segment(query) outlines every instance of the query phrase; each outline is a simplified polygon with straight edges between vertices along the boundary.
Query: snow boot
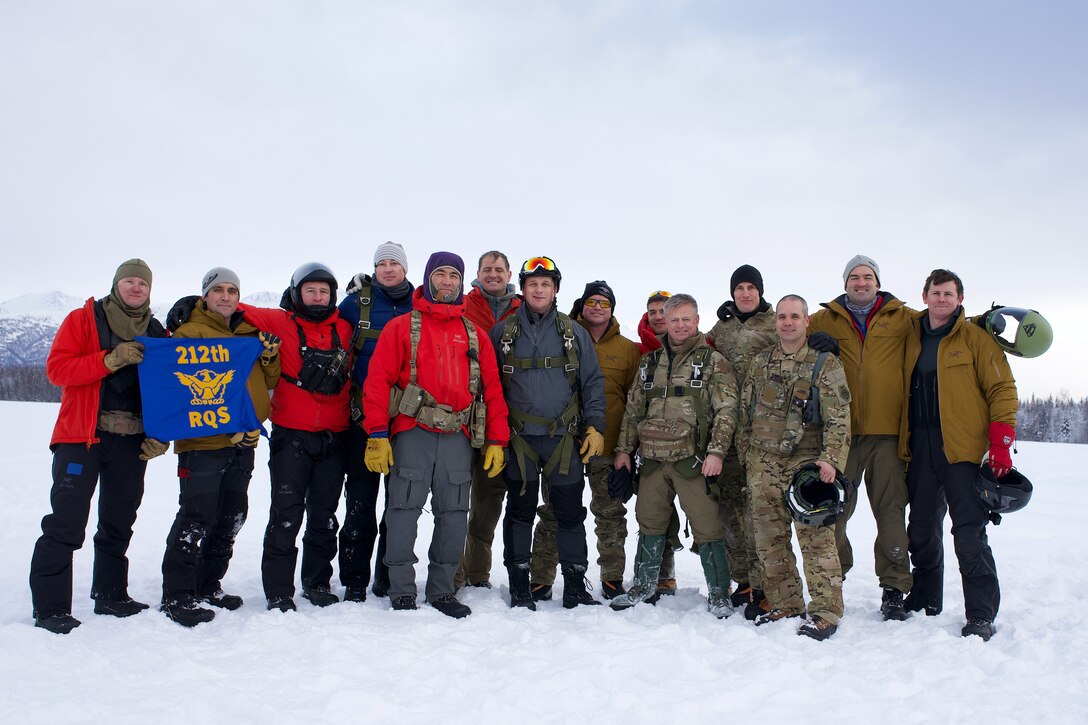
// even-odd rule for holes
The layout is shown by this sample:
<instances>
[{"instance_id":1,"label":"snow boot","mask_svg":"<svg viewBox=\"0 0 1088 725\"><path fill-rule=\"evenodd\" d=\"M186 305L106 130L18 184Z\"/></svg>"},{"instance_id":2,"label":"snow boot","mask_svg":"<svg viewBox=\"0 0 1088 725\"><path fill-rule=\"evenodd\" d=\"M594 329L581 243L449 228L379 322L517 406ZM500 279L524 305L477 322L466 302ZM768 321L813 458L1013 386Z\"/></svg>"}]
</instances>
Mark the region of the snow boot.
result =
<instances>
[{"instance_id":1,"label":"snow boot","mask_svg":"<svg viewBox=\"0 0 1088 725\"><path fill-rule=\"evenodd\" d=\"M913 612L924 611L926 616L936 616L941 613L942 607L938 605L928 604L923 604L919 598L915 597L914 592L910 592L905 597L903 603L904 610L907 612Z\"/></svg>"},{"instance_id":2,"label":"snow boot","mask_svg":"<svg viewBox=\"0 0 1088 725\"><path fill-rule=\"evenodd\" d=\"M411 595L402 595L391 599L391 605L393 610L400 611L407 611L416 610L417 606L415 596Z\"/></svg>"},{"instance_id":3,"label":"snow boot","mask_svg":"<svg viewBox=\"0 0 1088 725\"><path fill-rule=\"evenodd\" d=\"M168 618L184 627L194 627L201 623L209 622L214 618L215 614L213 610L198 606L197 600L192 595L186 594L164 600L160 609Z\"/></svg>"},{"instance_id":4,"label":"snow boot","mask_svg":"<svg viewBox=\"0 0 1088 725\"><path fill-rule=\"evenodd\" d=\"M612 599L611 608L617 611L632 607L639 603L648 601L655 595L658 585L662 554L666 543L665 535L647 535L639 534L637 547L635 579L631 587L627 592Z\"/></svg>"},{"instance_id":5,"label":"snow boot","mask_svg":"<svg viewBox=\"0 0 1088 725\"><path fill-rule=\"evenodd\" d=\"M447 594L438 597L434 600L430 602L431 606L447 616L457 619L464 618L471 614L471 609L466 605L457 600L453 594Z\"/></svg>"},{"instance_id":6,"label":"snow boot","mask_svg":"<svg viewBox=\"0 0 1088 725\"><path fill-rule=\"evenodd\" d=\"M108 615L122 618L132 616L140 612L149 608L147 604L133 600L126 595L115 599L103 598L95 598L94 613L101 615Z\"/></svg>"},{"instance_id":7,"label":"snow boot","mask_svg":"<svg viewBox=\"0 0 1088 725\"><path fill-rule=\"evenodd\" d=\"M823 618L817 615L813 615L804 623L798 629L797 634L821 641L828 639L837 631L837 624Z\"/></svg>"},{"instance_id":8,"label":"snow boot","mask_svg":"<svg viewBox=\"0 0 1088 725\"><path fill-rule=\"evenodd\" d=\"M383 571L379 568L375 573L374 580L370 591L376 596L380 598L388 596L389 585L388 576L388 571L386 568L383 575Z\"/></svg>"},{"instance_id":9,"label":"snow boot","mask_svg":"<svg viewBox=\"0 0 1088 725\"><path fill-rule=\"evenodd\" d=\"M508 566L508 572L510 584L510 608L523 607L535 611L536 607L535 601L529 580L529 563Z\"/></svg>"},{"instance_id":10,"label":"snow boot","mask_svg":"<svg viewBox=\"0 0 1088 725\"><path fill-rule=\"evenodd\" d=\"M243 604L243 598L237 595L229 594L224 593L220 588L215 591L207 594L200 597L201 601L205 602L213 606L231 611L238 610Z\"/></svg>"},{"instance_id":11,"label":"snow boot","mask_svg":"<svg viewBox=\"0 0 1088 725\"><path fill-rule=\"evenodd\" d=\"M601 581L602 595L606 600L611 600L625 593L626 591L621 580Z\"/></svg>"},{"instance_id":12,"label":"snow boot","mask_svg":"<svg viewBox=\"0 0 1088 725\"><path fill-rule=\"evenodd\" d=\"M328 587L310 586L304 586L302 597L308 600L314 605L320 607L326 607L337 603L340 601L337 595L333 594Z\"/></svg>"},{"instance_id":13,"label":"snow boot","mask_svg":"<svg viewBox=\"0 0 1088 725\"><path fill-rule=\"evenodd\" d=\"M769 604L762 589L757 589L753 588L750 597L749 603L745 606L743 614L746 620L751 621L755 621L760 615L770 611Z\"/></svg>"},{"instance_id":14,"label":"snow boot","mask_svg":"<svg viewBox=\"0 0 1088 725\"><path fill-rule=\"evenodd\" d=\"M540 583L530 583L531 597L534 602L551 601L553 594L552 585Z\"/></svg>"},{"instance_id":15,"label":"snow boot","mask_svg":"<svg viewBox=\"0 0 1088 725\"><path fill-rule=\"evenodd\" d=\"M76 627L80 626L81 622L67 613L59 613L57 614L35 618L34 626L48 631L55 634L67 634Z\"/></svg>"},{"instance_id":16,"label":"snow boot","mask_svg":"<svg viewBox=\"0 0 1088 725\"><path fill-rule=\"evenodd\" d=\"M563 608L572 609L579 605L602 605L599 601L595 600L586 588L588 581L585 576L586 567L562 562L561 569L564 579Z\"/></svg>"},{"instance_id":17,"label":"snow boot","mask_svg":"<svg viewBox=\"0 0 1088 725\"><path fill-rule=\"evenodd\" d=\"M981 637L983 641L988 641L994 634L994 629L991 621L979 618L968 618L966 623L961 632L961 636L965 637L972 636L976 636Z\"/></svg>"},{"instance_id":18,"label":"snow boot","mask_svg":"<svg viewBox=\"0 0 1088 725\"><path fill-rule=\"evenodd\" d=\"M724 540L700 543L699 548L699 555L708 587L707 610L717 618L722 619L726 618L733 613L733 607L729 598L729 590L731 579Z\"/></svg>"},{"instance_id":19,"label":"snow boot","mask_svg":"<svg viewBox=\"0 0 1088 725\"><path fill-rule=\"evenodd\" d=\"M276 610L282 612L296 611L297 607L292 597L288 596L277 596L267 598L267 608L269 611Z\"/></svg>"},{"instance_id":20,"label":"snow boot","mask_svg":"<svg viewBox=\"0 0 1088 725\"><path fill-rule=\"evenodd\" d=\"M753 589L749 583L745 582L743 583L738 583L735 591L730 594L730 602L734 608L744 607L751 602L751 597Z\"/></svg>"},{"instance_id":21,"label":"snow boot","mask_svg":"<svg viewBox=\"0 0 1088 725\"><path fill-rule=\"evenodd\" d=\"M908 615L904 606L904 597L903 593L892 587L885 587L883 591L881 606L880 610L884 621L903 621L907 619Z\"/></svg>"},{"instance_id":22,"label":"snow boot","mask_svg":"<svg viewBox=\"0 0 1088 725\"><path fill-rule=\"evenodd\" d=\"M791 611L779 609L771 609L756 617L754 621L756 627L790 618L800 618L804 616L804 611Z\"/></svg>"},{"instance_id":23,"label":"snow boot","mask_svg":"<svg viewBox=\"0 0 1088 725\"><path fill-rule=\"evenodd\" d=\"M348 602L366 602L366 587L346 587L343 601Z\"/></svg>"}]
</instances>

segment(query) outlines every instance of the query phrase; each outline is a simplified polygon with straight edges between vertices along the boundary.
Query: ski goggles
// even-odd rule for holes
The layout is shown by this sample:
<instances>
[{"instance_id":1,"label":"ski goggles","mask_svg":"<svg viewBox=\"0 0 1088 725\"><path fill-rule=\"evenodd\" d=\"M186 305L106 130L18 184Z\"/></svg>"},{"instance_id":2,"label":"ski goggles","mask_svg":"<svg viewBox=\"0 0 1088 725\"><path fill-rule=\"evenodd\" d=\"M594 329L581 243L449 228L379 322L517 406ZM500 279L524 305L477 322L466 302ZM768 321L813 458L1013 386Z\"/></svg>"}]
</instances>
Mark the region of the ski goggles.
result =
<instances>
[{"instance_id":1,"label":"ski goggles","mask_svg":"<svg viewBox=\"0 0 1088 725\"><path fill-rule=\"evenodd\" d=\"M613 305L609 300L600 300L592 298L589 298L583 301L583 306L588 307L598 307L604 309L611 309Z\"/></svg>"},{"instance_id":2,"label":"ski goggles","mask_svg":"<svg viewBox=\"0 0 1088 725\"><path fill-rule=\"evenodd\" d=\"M671 297L673 295L669 292L664 290L658 290L651 293L647 299L647 303L658 301L665 300Z\"/></svg>"},{"instance_id":3,"label":"ski goggles","mask_svg":"<svg viewBox=\"0 0 1088 725\"><path fill-rule=\"evenodd\" d=\"M540 270L551 272L557 271L556 263L551 258L544 256L540 256L529 259L525 262L521 269L521 273L531 273Z\"/></svg>"}]
</instances>

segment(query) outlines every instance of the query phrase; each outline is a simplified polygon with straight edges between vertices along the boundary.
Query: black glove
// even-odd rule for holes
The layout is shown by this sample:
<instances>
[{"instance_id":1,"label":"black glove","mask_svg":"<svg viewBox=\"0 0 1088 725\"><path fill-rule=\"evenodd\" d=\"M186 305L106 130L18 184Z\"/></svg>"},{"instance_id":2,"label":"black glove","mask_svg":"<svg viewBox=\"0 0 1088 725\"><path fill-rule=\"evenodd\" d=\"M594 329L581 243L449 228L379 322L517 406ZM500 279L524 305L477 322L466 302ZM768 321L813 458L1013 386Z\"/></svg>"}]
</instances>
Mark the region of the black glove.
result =
<instances>
[{"instance_id":1,"label":"black glove","mask_svg":"<svg viewBox=\"0 0 1088 725\"><path fill-rule=\"evenodd\" d=\"M346 288L345 292L349 295L359 291L365 285L371 283L371 279L370 276L364 273L358 273L351 279Z\"/></svg>"},{"instance_id":2,"label":"black glove","mask_svg":"<svg viewBox=\"0 0 1088 725\"><path fill-rule=\"evenodd\" d=\"M826 352L838 356L840 352L840 346L837 340L826 332L815 332L810 335L807 342L810 347L818 352Z\"/></svg>"},{"instance_id":3,"label":"black glove","mask_svg":"<svg viewBox=\"0 0 1088 725\"><path fill-rule=\"evenodd\" d=\"M707 494L716 502L720 503L724 500L722 487L719 483L719 476L705 476Z\"/></svg>"},{"instance_id":4,"label":"black glove","mask_svg":"<svg viewBox=\"0 0 1088 725\"><path fill-rule=\"evenodd\" d=\"M281 342L279 337L271 333L260 331L258 337L264 347L260 357L261 364L267 366L272 364L277 357Z\"/></svg>"},{"instance_id":5,"label":"black glove","mask_svg":"<svg viewBox=\"0 0 1088 725\"><path fill-rule=\"evenodd\" d=\"M200 297L195 295L180 298L174 305L168 313L166 319L166 327L172 333L176 331L180 326L188 321L195 306Z\"/></svg>"},{"instance_id":6,"label":"black glove","mask_svg":"<svg viewBox=\"0 0 1088 725\"><path fill-rule=\"evenodd\" d=\"M612 471L608 477L608 491L610 498L626 503L634 494L634 487L632 477L632 473L625 466Z\"/></svg>"}]
</instances>

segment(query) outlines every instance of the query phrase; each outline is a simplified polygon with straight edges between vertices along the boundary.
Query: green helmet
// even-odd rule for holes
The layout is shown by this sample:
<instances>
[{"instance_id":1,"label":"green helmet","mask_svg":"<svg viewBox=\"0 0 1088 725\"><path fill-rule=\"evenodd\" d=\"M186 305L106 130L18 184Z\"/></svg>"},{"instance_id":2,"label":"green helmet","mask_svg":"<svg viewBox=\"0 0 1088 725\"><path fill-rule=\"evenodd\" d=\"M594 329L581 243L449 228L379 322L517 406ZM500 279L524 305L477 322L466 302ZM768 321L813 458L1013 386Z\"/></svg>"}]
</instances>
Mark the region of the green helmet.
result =
<instances>
[{"instance_id":1,"label":"green helmet","mask_svg":"<svg viewBox=\"0 0 1088 725\"><path fill-rule=\"evenodd\" d=\"M1025 358L1032 358L1040 356L1048 350L1053 341L1053 331L1049 322L1038 311L1022 308L996 306L982 316L983 326L1006 353ZM1014 332L1012 342L1002 336L1009 327L1006 318L1010 318L1018 323Z\"/></svg>"}]
</instances>

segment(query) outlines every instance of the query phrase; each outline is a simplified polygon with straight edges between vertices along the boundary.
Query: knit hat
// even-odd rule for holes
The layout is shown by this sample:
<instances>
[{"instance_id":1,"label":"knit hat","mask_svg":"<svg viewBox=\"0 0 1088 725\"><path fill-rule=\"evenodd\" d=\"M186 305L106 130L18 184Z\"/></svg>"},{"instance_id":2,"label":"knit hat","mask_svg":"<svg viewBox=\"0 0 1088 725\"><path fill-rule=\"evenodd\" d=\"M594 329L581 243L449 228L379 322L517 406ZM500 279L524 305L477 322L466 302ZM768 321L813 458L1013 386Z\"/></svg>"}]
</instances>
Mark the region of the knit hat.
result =
<instances>
[{"instance_id":1,"label":"knit hat","mask_svg":"<svg viewBox=\"0 0 1088 725\"><path fill-rule=\"evenodd\" d=\"M407 273L407 257L402 244L389 241L378 246L375 251L373 260L375 268L382 260L392 260L398 262L404 269Z\"/></svg>"},{"instance_id":2,"label":"knit hat","mask_svg":"<svg viewBox=\"0 0 1088 725\"><path fill-rule=\"evenodd\" d=\"M860 254L853 257L847 264L843 273L843 281L845 286L852 271L858 266L867 266L873 270L878 286L880 285L880 270L878 264L872 258Z\"/></svg>"},{"instance_id":3,"label":"knit hat","mask_svg":"<svg viewBox=\"0 0 1088 725\"><path fill-rule=\"evenodd\" d=\"M141 259L135 258L123 262L117 269L113 281L113 286L116 287L117 283L122 279L131 277L135 277L145 280L150 287L152 283L152 273L146 262Z\"/></svg>"},{"instance_id":4,"label":"knit hat","mask_svg":"<svg viewBox=\"0 0 1088 725\"><path fill-rule=\"evenodd\" d=\"M750 265L746 264L737 268L733 273L730 279L730 291L731 297L739 284L747 282L755 286L761 298L764 296L764 284L762 276L758 269Z\"/></svg>"},{"instance_id":5,"label":"knit hat","mask_svg":"<svg viewBox=\"0 0 1088 725\"><path fill-rule=\"evenodd\" d=\"M613 291L606 281L602 280L598 280L586 284L584 292L579 301L584 305L585 300L592 296L597 295L603 296L608 299L615 311L616 302L616 298Z\"/></svg>"},{"instance_id":6,"label":"knit hat","mask_svg":"<svg viewBox=\"0 0 1088 725\"><path fill-rule=\"evenodd\" d=\"M456 298L450 304L461 304L463 300L464 263L461 257L451 252L434 252L428 260L425 267L425 276L423 284L423 295L428 302L436 302L433 295L430 281L431 275L438 269L444 267L455 269L461 276L462 282Z\"/></svg>"},{"instance_id":7,"label":"knit hat","mask_svg":"<svg viewBox=\"0 0 1088 725\"><path fill-rule=\"evenodd\" d=\"M240 280L236 273L229 269L224 267L215 267L204 275L201 288L201 296L206 297L210 289L218 284L232 284L240 290Z\"/></svg>"}]
</instances>

